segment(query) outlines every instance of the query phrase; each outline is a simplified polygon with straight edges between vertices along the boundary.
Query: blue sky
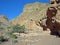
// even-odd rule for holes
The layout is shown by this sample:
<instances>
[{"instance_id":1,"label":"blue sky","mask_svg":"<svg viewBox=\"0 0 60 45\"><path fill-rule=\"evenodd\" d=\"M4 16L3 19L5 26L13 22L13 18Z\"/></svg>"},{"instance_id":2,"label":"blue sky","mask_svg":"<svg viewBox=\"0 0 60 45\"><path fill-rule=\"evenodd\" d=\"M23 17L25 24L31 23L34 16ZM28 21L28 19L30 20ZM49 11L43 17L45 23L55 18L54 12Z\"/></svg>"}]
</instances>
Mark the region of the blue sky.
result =
<instances>
[{"instance_id":1,"label":"blue sky","mask_svg":"<svg viewBox=\"0 0 60 45\"><path fill-rule=\"evenodd\" d=\"M47 3L51 0L0 0L0 16L2 14L7 16L9 20L13 20L11 19L15 18L22 13L24 5L35 2L38 2Z\"/></svg>"}]
</instances>

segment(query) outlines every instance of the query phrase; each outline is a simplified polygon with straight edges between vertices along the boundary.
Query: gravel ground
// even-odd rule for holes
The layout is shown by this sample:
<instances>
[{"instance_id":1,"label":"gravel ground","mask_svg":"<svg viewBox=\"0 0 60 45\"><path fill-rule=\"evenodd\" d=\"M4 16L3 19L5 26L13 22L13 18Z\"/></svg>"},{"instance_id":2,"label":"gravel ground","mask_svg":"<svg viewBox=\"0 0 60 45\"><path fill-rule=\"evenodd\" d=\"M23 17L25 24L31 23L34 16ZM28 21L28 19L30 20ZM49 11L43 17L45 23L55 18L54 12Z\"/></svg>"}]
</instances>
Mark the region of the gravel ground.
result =
<instances>
[{"instance_id":1,"label":"gravel ground","mask_svg":"<svg viewBox=\"0 0 60 45\"><path fill-rule=\"evenodd\" d=\"M47 35L38 35L36 36L24 37L19 37L16 39L11 40L13 39L11 39L7 42L1 43L0 45L60 45L60 38L55 37L57 36ZM14 43L14 40L18 40L17 44L15 41Z\"/></svg>"}]
</instances>

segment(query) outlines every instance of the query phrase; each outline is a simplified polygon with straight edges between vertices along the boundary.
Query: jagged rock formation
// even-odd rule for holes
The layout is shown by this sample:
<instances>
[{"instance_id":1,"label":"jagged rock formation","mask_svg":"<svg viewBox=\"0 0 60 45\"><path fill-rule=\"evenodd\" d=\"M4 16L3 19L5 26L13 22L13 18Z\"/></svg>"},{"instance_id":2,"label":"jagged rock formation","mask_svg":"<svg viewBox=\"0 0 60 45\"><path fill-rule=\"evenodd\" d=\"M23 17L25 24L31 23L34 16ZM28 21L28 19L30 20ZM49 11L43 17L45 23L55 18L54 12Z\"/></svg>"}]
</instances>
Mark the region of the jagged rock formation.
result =
<instances>
[{"instance_id":1,"label":"jagged rock formation","mask_svg":"<svg viewBox=\"0 0 60 45\"><path fill-rule=\"evenodd\" d=\"M57 6L60 6L58 5L60 2L58 3L57 2L60 1L59 0L56 2L56 0L52 2L56 2L58 4L54 6L50 6L50 7L48 7L48 9L47 8L46 15L47 17L45 18L46 20L44 25L40 21L39 24L43 27L43 30L45 30L45 28L49 28L51 32L51 35L58 35L60 37L60 28L59 28L60 27L60 21L59 18L57 18L58 15L57 15L59 13L58 11L60 11L59 8ZM54 3L51 3L54 4ZM44 20L44 19L43 20ZM46 26L45 26L46 25Z\"/></svg>"},{"instance_id":2,"label":"jagged rock formation","mask_svg":"<svg viewBox=\"0 0 60 45\"><path fill-rule=\"evenodd\" d=\"M6 33L6 31L10 29L11 28L8 20L6 16L2 15L0 15L0 36L2 33L2 35Z\"/></svg>"}]
</instances>

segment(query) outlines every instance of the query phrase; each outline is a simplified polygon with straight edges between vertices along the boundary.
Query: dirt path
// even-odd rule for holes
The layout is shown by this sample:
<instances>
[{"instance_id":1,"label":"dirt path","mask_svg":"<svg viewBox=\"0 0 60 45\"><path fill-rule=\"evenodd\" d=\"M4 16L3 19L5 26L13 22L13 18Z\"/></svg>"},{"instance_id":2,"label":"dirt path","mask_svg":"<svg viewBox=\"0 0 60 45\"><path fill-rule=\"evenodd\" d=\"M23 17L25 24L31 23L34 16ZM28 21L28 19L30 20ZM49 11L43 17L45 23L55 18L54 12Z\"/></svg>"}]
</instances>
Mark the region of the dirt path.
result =
<instances>
[{"instance_id":1,"label":"dirt path","mask_svg":"<svg viewBox=\"0 0 60 45\"><path fill-rule=\"evenodd\" d=\"M37 35L39 36L35 36L25 37L20 37L16 40L18 40L18 43L14 43L14 41L12 40L8 41L10 42L5 42L2 44L0 44L1 45L60 45L60 38L55 37L57 36L45 35Z\"/></svg>"},{"instance_id":2,"label":"dirt path","mask_svg":"<svg viewBox=\"0 0 60 45\"><path fill-rule=\"evenodd\" d=\"M41 35L39 36L34 36L26 38L21 39L20 43L21 41L21 43L18 44L27 45L60 45L60 39L55 37L56 36L51 36L47 35L43 36Z\"/></svg>"}]
</instances>

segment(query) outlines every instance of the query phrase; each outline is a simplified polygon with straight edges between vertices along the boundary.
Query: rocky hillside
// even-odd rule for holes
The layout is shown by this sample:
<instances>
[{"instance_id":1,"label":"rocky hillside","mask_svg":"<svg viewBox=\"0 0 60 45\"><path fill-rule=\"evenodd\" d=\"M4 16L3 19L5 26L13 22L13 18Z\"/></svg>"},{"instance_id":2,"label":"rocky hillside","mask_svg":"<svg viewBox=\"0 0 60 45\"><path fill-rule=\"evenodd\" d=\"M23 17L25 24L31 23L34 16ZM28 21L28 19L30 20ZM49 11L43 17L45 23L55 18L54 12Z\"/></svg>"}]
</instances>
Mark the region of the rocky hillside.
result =
<instances>
[{"instance_id":1,"label":"rocky hillside","mask_svg":"<svg viewBox=\"0 0 60 45\"><path fill-rule=\"evenodd\" d=\"M21 15L20 15L16 18L11 21L11 24L16 25L14 24L26 25L24 26L28 29L32 29L32 30L37 28L36 22L37 23L39 21L41 20L39 19L42 19L46 17L46 14L48 7L52 7L52 6L55 7L60 4L55 3L53 4L43 4L38 2L34 2L36 3L33 3L25 5L23 11ZM59 14L60 10L58 9L56 17L57 21L60 21L60 12ZM53 5L54 5L55 6L53 6ZM38 25L39 25L39 24L38 23Z\"/></svg>"},{"instance_id":2,"label":"rocky hillside","mask_svg":"<svg viewBox=\"0 0 60 45\"><path fill-rule=\"evenodd\" d=\"M11 21L11 23L15 25L16 23L17 25L17 23L21 25L25 25L25 27L31 29L32 28L36 28L36 26L35 22L36 22L41 19L45 17L46 17L46 11L49 5L50 4L43 4L38 2L34 2L36 3L33 3L25 5L23 11L21 15L20 15L16 18Z\"/></svg>"},{"instance_id":3,"label":"rocky hillside","mask_svg":"<svg viewBox=\"0 0 60 45\"><path fill-rule=\"evenodd\" d=\"M0 34L4 34L5 32L11 28L11 27L8 20L6 16L2 15L0 15Z\"/></svg>"}]
</instances>

